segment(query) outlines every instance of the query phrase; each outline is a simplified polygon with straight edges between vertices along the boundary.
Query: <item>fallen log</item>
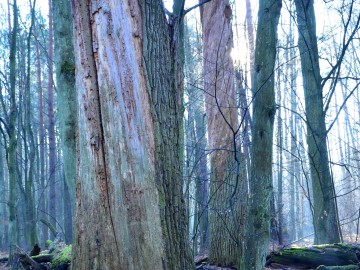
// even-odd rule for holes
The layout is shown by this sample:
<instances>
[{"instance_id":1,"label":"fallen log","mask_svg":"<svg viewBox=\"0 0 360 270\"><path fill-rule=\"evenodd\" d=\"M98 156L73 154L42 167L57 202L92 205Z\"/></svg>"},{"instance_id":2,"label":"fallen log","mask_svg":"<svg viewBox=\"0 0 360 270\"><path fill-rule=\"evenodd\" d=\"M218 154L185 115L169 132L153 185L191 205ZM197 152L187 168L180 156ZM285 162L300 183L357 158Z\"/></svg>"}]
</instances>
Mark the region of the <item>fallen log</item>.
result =
<instances>
[{"instance_id":1,"label":"fallen log","mask_svg":"<svg viewBox=\"0 0 360 270\"><path fill-rule=\"evenodd\" d=\"M318 270L359 270L360 268L358 265L354 265L340 266L324 266L322 265L315 269Z\"/></svg>"},{"instance_id":2,"label":"fallen log","mask_svg":"<svg viewBox=\"0 0 360 270\"><path fill-rule=\"evenodd\" d=\"M20 262L25 269L46 270L47 270L47 267L37 262L27 254L25 253L15 253L14 256L15 258L19 258Z\"/></svg>"},{"instance_id":3,"label":"fallen log","mask_svg":"<svg viewBox=\"0 0 360 270\"><path fill-rule=\"evenodd\" d=\"M315 269L320 266L350 266L360 264L360 246L341 244L332 244L330 245L316 245L311 247L283 249L283 250L272 252L267 259L266 266L287 266L299 269ZM332 268L324 268L328 270Z\"/></svg>"}]
</instances>

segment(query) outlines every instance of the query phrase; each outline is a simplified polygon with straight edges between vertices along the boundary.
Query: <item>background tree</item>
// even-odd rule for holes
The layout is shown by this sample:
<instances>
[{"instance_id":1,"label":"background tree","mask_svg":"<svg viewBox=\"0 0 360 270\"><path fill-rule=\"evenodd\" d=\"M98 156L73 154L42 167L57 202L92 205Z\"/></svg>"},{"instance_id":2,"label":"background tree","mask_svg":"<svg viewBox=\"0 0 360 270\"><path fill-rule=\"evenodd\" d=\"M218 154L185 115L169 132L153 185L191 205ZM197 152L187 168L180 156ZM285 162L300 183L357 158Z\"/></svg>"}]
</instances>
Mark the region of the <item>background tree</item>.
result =
<instances>
[{"instance_id":1,"label":"background tree","mask_svg":"<svg viewBox=\"0 0 360 270\"><path fill-rule=\"evenodd\" d=\"M211 173L210 180L210 238L209 257L211 262L223 265L234 265L238 264L240 242L238 233L241 225L241 198L243 190L244 176L240 177L240 152L237 138L239 134L239 125L236 101L236 94L234 84L234 68L230 53L233 42L231 23L232 10L229 1L218 0L207 3L201 7L201 16L203 35L204 79L204 84L207 124L209 143L209 148L211 149L210 160Z\"/></svg>"},{"instance_id":2,"label":"background tree","mask_svg":"<svg viewBox=\"0 0 360 270\"><path fill-rule=\"evenodd\" d=\"M340 230L337 215L334 185L330 172L327 145L327 132L325 122L325 113L323 107L323 99L319 61L319 57L317 45L315 15L314 8L312 0L295 0L296 8L299 37L298 43L300 54L302 70L306 110L308 152L310 164L313 194L314 216L315 243L338 243L340 240Z\"/></svg>"},{"instance_id":3,"label":"background tree","mask_svg":"<svg viewBox=\"0 0 360 270\"><path fill-rule=\"evenodd\" d=\"M49 190L48 205L49 217L50 222L55 229L57 225L56 222L57 207L56 202L56 152L55 123L54 106L54 100L53 63L54 59L53 36L52 13L52 0L48 0L49 12L49 19L48 42L48 83L47 88L48 94L47 98L48 106L48 129L49 151L49 159L48 176ZM52 236L55 237L55 235Z\"/></svg>"},{"instance_id":4,"label":"background tree","mask_svg":"<svg viewBox=\"0 0 360 270\"><path fill-rule=\"evenodd\" d=\"M251 156L252 158L249 181L250 187L247 218L245 224L245 235L243 253L239 269L262 269L264 266L269 243L270 223L270 201L272 194L272 155L273 127L276 110L274 87L274 70L276 54L277 28L282 4L280 0L259 0L258 27L256 36L255 57L254 65L255 69L252 85L253 97L253 112Z\"/></svg>"},{"instance_id":5,"label":"background tree","mask_svg":"<svg viewBox=\"0 0 360 270\"><path fill-rule=\"evenodd\" d=\"M76 112L75 68L74 57L73 34L73 30L70 1L54 1L52 4L54 32L54 45L55 55L54 59L56 70L56 83L58 107L58 115L61 140L65 179L64 186L64 216L65 238L68 243L73 242L73 223L72 219L75 202L76 165L76 131L77 127Z\"/></svg>"}]
</instances>

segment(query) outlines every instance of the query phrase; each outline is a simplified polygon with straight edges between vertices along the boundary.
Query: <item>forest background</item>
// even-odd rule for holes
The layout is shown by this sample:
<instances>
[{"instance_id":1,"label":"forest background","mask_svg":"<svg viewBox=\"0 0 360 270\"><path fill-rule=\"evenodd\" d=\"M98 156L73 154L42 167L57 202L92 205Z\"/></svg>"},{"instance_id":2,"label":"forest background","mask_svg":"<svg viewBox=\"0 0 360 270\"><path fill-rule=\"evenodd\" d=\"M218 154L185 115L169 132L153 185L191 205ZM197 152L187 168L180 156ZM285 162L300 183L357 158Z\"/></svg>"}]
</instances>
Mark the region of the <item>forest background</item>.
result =
<instances>
[{"instance_id":1,"label":"forest background","mask_svg":"<svg viewBox=\"0 0 360 270\"><path fill-rule=\"evenodd\" d=\"M60 231L67 243L73 243L75 234L79 234L85 223L94 225L88 235L98 235L101 240L103 234L114 234L115 240L126 232L136 240L135 231L153 234L167 226L166 241L180 243L178 248L165 247L169 269L188 269L188 259L208 253L210 261L224 265L240 265L244 245L251 254L251 242L255 237L263 248L259 260L261 265L268 247L307 243L358 242L360 214L359 202L360 170L359 135L360 115L359 77L360 71L359 47L360 3L354 0L321 1L282 1L281 12L272 9L274 21L259 12L259 3L267 7L279 5L279 1L211 1L193 9L197 2L187 1L184 7L176 3L165 3L165 8L152 7L150 14L159 21L164 17L175 33L170 39L158 44L144 56L148 83L146 87L157 89L156 80L172 81L169 86L172 97L166 97L165 90L148 95L149 113L135 111L132 104L147 99L142 92L125 95L119 107L103 109L119 91L101 95L100 110L102 114L101 136L96 134L98 127L81 119L96 119L97 112L87 113L96 97L88 100L81 99L87 84L76 76L87 73L80 66L83 47L77 37L88 30L76 19L86 17L73 2L73 16L68 1L2 1L0 5L0 132L0 251L10 251L14 243L28 251L36 242L43 246ZM106 30L93 11L90 21L98 23L92 42L94 52L107 48L104 58L94 57L97 80L88 84L122 85L128 83L126 77L111 75L117 62L111 63L129 44L109 49L113 41L102 37L104 31L127 31L115 24ZM88 179L95 179L102 183L101 168L92 173L91 166L97 166L86 148L86 141L104 157L104 168L120 179L138 179L150 174L149 181L138 192L137 181L110 187L114 180L107 180L98 187ZM148 218L160 216L158 229L148 224L138 228L117 228L121 215L108 209L126 205L129 225L142 219L133 212L148 213ZM149 191L144 198L151 205L161 205L153 213L145 207L143 199L127 200L127 196L137 197L143 189ZM178 77L162 69L152 71L155 56L165 59L157 64L177 73ZM97 192L107 206L95 216ZM255 113L264 105L269 119L262 123ZM165 48L166 41L171 45L168 58L156 48ZM266 134L267 142L256 143L257 134ZM151 40L151 33L145 39L134 26L133 37L141 36L143 40ZM110 215L101 222L89 223L101 215ZM121 115L121 121L128 121L128 127L116 122L116 115ZM138 69L132 67L118 72L123 75ZM267 30L260 18L266 18L265 25L272 25L274 31ZM131 79L143 84L143 79L132 74ZM131 6L132 16L137 18L137 9ZM162 77L149 79L157 71ZM181 254L185 259L172 263ZM141 131L132 134L134 125ZM136 49L128 57L138 56ZM256 223L259 233L251 230ZM177 30L180 42L175 42ZM113 199L125 197L123 202ZM75 205L78 211L75 223ZM78 257L84 256L78 248Z\"/></svg>"}]
</instances>

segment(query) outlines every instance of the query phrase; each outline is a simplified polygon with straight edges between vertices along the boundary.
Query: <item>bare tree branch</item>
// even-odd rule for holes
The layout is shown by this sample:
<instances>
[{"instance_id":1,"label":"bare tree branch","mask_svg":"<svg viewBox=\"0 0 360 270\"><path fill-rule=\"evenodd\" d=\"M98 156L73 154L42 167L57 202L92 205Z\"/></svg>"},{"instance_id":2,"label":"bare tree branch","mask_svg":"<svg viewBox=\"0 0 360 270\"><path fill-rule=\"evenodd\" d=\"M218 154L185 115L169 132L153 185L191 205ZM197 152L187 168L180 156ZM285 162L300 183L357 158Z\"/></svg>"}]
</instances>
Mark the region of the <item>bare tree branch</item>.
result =
<instances>
[{"instance_id":1,"label":"bare tree branch","mask_svg":"<svg viewBox=\"0 0 360 270\"><path fill-rule=\"evenodd\" d=\"M196 8L201 6L206 3L212 1L210 0L204 0L202 1L198 4L194 5L194 6L189 8L185 10L184 9L183 16L184 16L191 11Z\"/></svg>"}]
</instances>

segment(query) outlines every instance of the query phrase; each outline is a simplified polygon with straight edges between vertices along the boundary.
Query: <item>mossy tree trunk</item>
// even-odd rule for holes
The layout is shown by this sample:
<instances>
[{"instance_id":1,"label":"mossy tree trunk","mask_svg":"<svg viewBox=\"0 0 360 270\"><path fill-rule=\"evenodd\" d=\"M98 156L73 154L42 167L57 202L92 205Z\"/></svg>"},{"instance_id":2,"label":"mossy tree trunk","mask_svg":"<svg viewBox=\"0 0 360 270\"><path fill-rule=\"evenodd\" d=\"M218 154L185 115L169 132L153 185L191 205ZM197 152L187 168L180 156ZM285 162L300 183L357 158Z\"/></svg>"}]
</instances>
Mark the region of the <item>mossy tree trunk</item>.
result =
<instances>
[{"instance_id":1,"label":"mossy tree trunk","mask_svg":"<svg viewBox=\"0 0 360 270\"><path fill-rule=\"evenodd\" d=\"M270 202L273 190L272 181L272 159L273 131L274 119L276 111L274 87L274 70L276 54L277 28L282 4L281 0L259 0L258 27L256 39L255 58L254 66L255 70L252 84L253 98L253 113L252 134L250 178L249 180L250 190L248 206L248 213L245 225L245 235L243 252L239 269L244 270L249 270L253 269L258 270L264 268L266 255L268 250L270 227Z\"/></svg>"},{"instance_id":2,"label":"mossy tree trunk","mask_svg":"<svg viewBox=\"0 0 360 270\"><path fill-rule=\"evenodd\" d=\"M174 16L168 26L161 1L95 2L73 1L74 31L78 112L78 166L75 238L72 269L191 269L191 259L188 245L187 226L182 189L182 151L183 147L181 134L182 98L180 88L182 80L180 76L182 61L177 54L179 49L179 17Z\"/></svg>"},{"instance_id":3,"label":"mossy tree trunk","mask_svg":"<svg viewBox=\"0 0 360 270\"><path fill-rule=\"evenodd\" d=\"M76 113L75 67L73 39L73 30L70 1L54 1L52 6L53 14L54 38L54 47L55 55L54 59L56 68L58 112L59 125L63 158L65 179L67 190L70 194L70 201L65 213L65 238L68 243L73 242L73 212L75 204L76 161L76 128L77 124Z\"/></svg>"},{"instance_id":4,"label":"mossy tree trunk","mask_svg":"<svg viewBox=\"0 0 360 270\"><path fill-rule=\"evenodd\" d=\"M340 241L340 229L337 217L337 212L333 180L330 173L327 144L327 134L325 122L325 112L323 108L323 95L322 91L318 49L316 34L316 24L313 0L295 0L296 8L299 36L298 45L300 53L303 79L303 84L305 99L305 105L307 125L307 136L308 152L313 192L313 203L314 211L313 222L315 233L315 237L314 241L316 244L323 243L336 243Z\"/></svg>"}]
</instances>

